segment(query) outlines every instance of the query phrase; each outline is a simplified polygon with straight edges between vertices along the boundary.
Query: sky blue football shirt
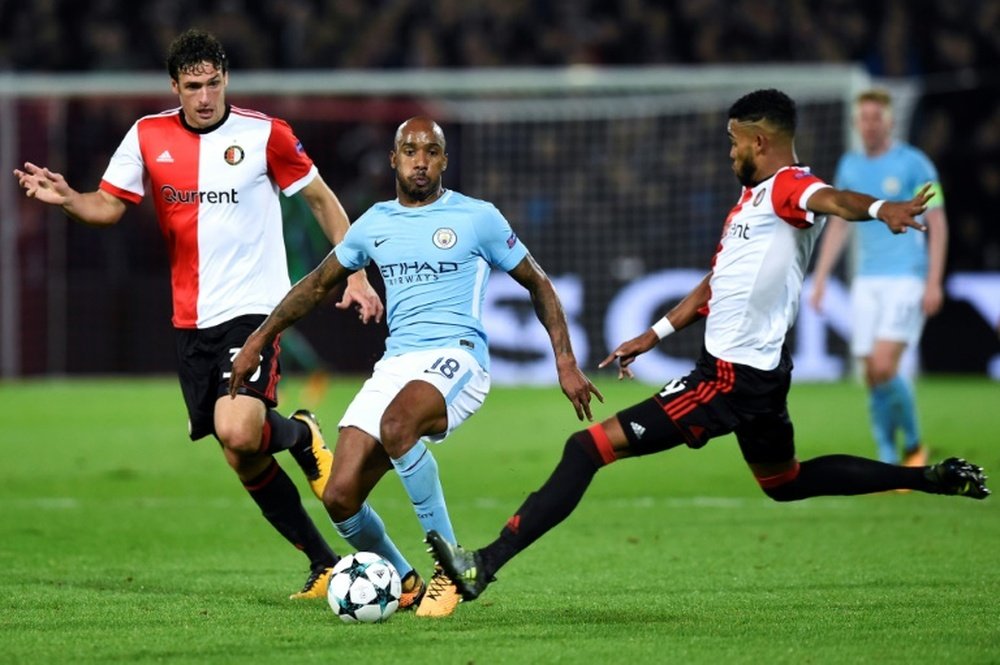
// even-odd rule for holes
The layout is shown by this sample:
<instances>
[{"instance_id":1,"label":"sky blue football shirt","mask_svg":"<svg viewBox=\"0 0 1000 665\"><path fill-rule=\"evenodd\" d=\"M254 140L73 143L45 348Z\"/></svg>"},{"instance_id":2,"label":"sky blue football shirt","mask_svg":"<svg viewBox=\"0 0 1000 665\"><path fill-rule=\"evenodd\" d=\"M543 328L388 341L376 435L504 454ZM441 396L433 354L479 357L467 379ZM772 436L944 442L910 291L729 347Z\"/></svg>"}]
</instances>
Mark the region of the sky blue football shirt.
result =
<instances>
[{"instance_id":1,"label":"sky blue football shirt","mask_svg":"<svg viewBox=\"0 0 1000 665\"><path fill-rule=\"evenodd\" d=\"M908 201L925 183L935 183L935 194L928 207L943 205L936 169L924 153L908 144L895 142L886 153L870 158L862 152L850 152L841 157L834 180L837 188L855 190L888 201ZM857 274L868 276L926 276L928 265L925 233L910 230L904 234L894 235L884 223L874 221L853 224L858 240Z\"/></svg>"},{"instance_id":2,"label":"sky blue football shirt","mask_svg":"<svg viewBox=\"0 0 1000 665\"><path fill-rule=\"evenodd\" d=\"M376 203L353 223L343 240L334 250L341 264L353 271L373 262L378 266L386 288L387 323L389 328L385 357L412 351L439 348L463 348L475 357L484 369L489 370L487 337L480 319L491 265L509 272L529 253L503 216L492 204L446 189L439 199L423 207L405 207L396 200Z\"/></svg>"}]
</instances>

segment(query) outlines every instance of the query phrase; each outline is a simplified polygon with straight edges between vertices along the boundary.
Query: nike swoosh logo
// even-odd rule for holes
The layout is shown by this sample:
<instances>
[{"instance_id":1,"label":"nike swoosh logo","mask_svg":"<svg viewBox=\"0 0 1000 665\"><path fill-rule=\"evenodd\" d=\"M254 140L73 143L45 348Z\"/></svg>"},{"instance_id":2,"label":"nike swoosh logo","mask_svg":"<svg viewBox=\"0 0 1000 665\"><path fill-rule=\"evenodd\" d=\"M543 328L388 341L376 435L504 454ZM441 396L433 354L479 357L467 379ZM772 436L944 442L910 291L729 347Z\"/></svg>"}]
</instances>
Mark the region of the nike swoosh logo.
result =
<instances>
[{"instance_id":1,"label":"nike swoosh logo","mask_svg":"<svg viewBox=\"0 0 1000 665\"><path fill-rule=\"evenodd\" d=\"M391 238L380 238L382 239L377 239L374 241L374 245L376 248L380 246L382 244L390 239Z\"/></svg>"}]
</instances>

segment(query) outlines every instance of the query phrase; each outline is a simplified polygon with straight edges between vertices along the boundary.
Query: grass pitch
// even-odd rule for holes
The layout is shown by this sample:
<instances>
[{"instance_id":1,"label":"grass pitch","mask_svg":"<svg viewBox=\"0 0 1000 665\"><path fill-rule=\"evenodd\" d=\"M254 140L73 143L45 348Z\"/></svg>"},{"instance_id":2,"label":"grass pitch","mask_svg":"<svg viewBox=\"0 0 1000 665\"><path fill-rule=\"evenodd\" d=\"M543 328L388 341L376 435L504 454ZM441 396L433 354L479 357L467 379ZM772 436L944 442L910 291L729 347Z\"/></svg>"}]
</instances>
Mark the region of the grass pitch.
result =
<instances>
[{"instance_id":1,"label":"grass pitch","mask_svg":"<svg viewBox=\"0 0 1000 665\"><path fill-rule=\"evenodd\" d=\"M266 663L762 663L1000 663L1000 496L984 501L899 493L777 504L764 497L743 465L733 438L718 439L699 452L683 448L602 469L575 514L506 567L483 597L444 620L424 620L399 612L383 625L341 625L323 601L291 602L285 598L306 578L306 561L268 527L210 440L188 443L180 391L174 379L30 381L0 383L0 663ZM494 389L483 410L436 450L456 531L468 547L489 542L519 503L548 476L568 435L580 426L558 388ZM977 379L926 378L917 385L923 427L936 459L958 454L983 465L1000 481L1000 385ZM862 387L848 384L794 386L790 400L801 459L831 452L873 455ZM401 549L426 576L432 564L422 545L420 529L398 481L389 474L371 498ZM609 402L594 408L598 419L649 395L653 387L618 383L609 375L597 376ZM330 434L360 379L335 380L314 407ZM346 551L290 460L280 457L334 548ZM307 401L303 381L285 379L282 396L286 414Z\"/></svg>"}]
</instances>

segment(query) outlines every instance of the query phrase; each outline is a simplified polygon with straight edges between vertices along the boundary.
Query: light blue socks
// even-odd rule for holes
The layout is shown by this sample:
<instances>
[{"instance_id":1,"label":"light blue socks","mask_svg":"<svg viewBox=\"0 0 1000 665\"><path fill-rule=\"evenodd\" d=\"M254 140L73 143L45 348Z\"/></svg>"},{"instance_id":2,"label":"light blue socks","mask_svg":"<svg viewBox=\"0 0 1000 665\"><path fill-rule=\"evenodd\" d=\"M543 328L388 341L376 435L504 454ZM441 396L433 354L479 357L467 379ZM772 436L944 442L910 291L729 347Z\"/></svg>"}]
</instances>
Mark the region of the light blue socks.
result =
<instances>
[{"instance_id":1,"label":"light blue socks","mask_svg":"<svg viewBox=\"0 0 1000 665\"><path fill-rule=\"evenodd\" d=\"M392 462L413 505L424 532L435 530L450 542L455 543L454 533L447 510L439 477L437 464L432 454L423 442L418 442L410 451ZM333 523L337 531L355 550L375 552L392 563L403 577L413 568L403 556L388 535L382 520L366 501L356 514L343 521Z\"/></svg>"},{"instance_id":2,"label":"light blue socks","mask_svg":"<svg viewBox=\"0 0 1000 665\"><path fill-rule=\"evenodd\" d=\"M903 434L904 450L913 451L920 442L920 432L917 420L914 394L911 386L902 376L898 375L890 380L870 389L869 402L873 435L875 439L880 460L889 463L898 464L900 459L896 446L896 432L899 428Z\"/></svg>"},{"instance_id":3,"label":"light blue socks","mask_svg":"<svg viewBox=\"0 0 1000 665\"><path fill-rule=\"evenodd\" d=\"M358 551L369 551L378 554L391 563L399 573L401 577L405 577L413 568L402 555L388 535L382 520L366 501L356 514L341 522L333 522L338 533L353 547Z\"/></svg>"},{"instance_id":4,"label":"light blue socks","mask_svg":"<svg viewBox=\"0 0 1000 665\"><path fill-rule=\"evenodd\" d=\"M451 543L456 543L454 533L445 502L443 491L438 472L438 466L431 452L421 440L414 447L400 458L392 459L393 464L412 503L415 511L425 533L434 530Z\"/></svg>"},{"instance_id":5,"label":"light blue socks","mask_svg":"<svg viewBox=\"0 0 1000 665\"><path fill-rule=\"evenodd\" d=\"M876 445L879 459L883 462L893 464L899 464L899 456L896 449L895 438L896 425L894 415L894 392L893 380L870 388L869 397L869 407L872 432Z\"/></svg>"},{"instance_id":6,"label":"light blue socks","mask_svg":"<svg viewBox=\"0 0 1000 665\"><path fill-rule=\"evenodd\" d=\"M921 439L918 421L916 413L916 406L914 393L912 385L898 374L890 383L897 384L894 390L896 413L896 422L902 431L904 450L911 452L920 444Z\"/></svg>"}]
</instances>

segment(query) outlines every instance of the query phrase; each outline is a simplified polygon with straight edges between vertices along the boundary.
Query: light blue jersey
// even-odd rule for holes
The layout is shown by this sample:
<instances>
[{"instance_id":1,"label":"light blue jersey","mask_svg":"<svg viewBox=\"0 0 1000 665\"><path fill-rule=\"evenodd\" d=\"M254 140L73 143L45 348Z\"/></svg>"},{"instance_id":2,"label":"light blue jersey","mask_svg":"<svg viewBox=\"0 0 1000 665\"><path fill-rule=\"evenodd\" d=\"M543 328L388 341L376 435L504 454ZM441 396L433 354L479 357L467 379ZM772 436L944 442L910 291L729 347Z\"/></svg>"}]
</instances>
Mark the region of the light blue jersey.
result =
<instances>
[{"instance_id":1,"label":"light blue jersey","mask_svg":"<svg viewBox=\"0 0 1000 665\"><path fill-rule=\"evenodd\" d=\"M394 356L410 351L454 347L467 349L488 372L487 337L481 322L482 307L491 266L510 272L527 254L528 250L518 239L505 218L492 204L446 189L439 199L423 207L405 207L396 200L377 203L356 220L335 250L341 264L351 270L360 269L372 261L378 266L386 287L387 322L389 329L385 357Z\"/></svg>"},{"instance_id":2,"label":"light blue jersey","mask_svg":"<svg viewBox=\"0 0 1000 665\"><path fill-rule=\"evenodd\" d=\"M890 201L903 201L911 199L922 186L929 182L935 183L935 194L928 207L943 205L936 169L924 153L906 143L893 143L889 150L875 157L869 157L862 152L849 152L840 159L834 181L838 188L852 190ZM925 233L916 232L894 235L885 224L868 222L852 225L857 234L858 250L857 274L868 276L892 276L909 275L925 277L928 267Z\"/></svg>"}]
</instances>

